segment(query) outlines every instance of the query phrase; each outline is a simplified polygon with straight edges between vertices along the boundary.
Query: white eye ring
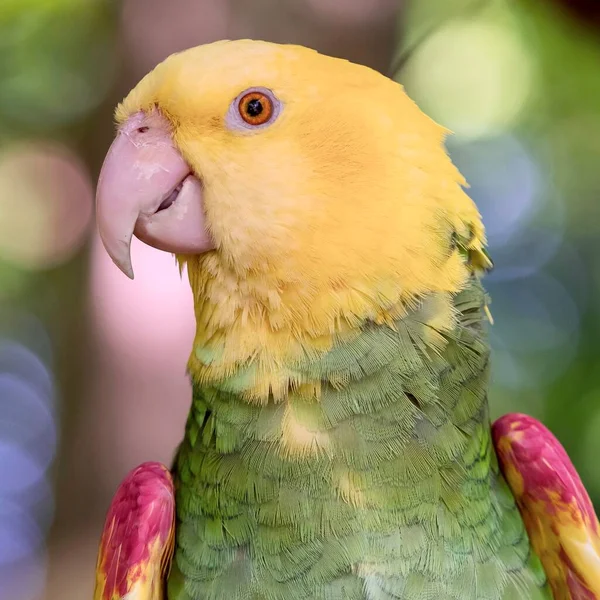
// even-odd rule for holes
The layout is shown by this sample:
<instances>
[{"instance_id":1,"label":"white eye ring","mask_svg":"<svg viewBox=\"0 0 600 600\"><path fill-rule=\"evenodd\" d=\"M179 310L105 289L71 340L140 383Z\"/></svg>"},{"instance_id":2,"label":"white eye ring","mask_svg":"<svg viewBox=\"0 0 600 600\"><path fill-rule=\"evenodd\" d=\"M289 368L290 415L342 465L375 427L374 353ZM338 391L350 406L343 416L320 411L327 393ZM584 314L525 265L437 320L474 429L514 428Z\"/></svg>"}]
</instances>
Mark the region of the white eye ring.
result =
<instances>
[{"instance_id":1,"label":"white eye ring","mask_svg":"<svg viewBox=\"0 0 600 600\"><path fill-rule=\"evenodd\" d=\"M271 90L263 87L251 87L238 94L230 105L225 118L226 123L229 128L233 130L246 132L264 129L274 123L278 117L282 108L282 104ZM266 97L270 102L270 107L271 111L267 120L263 123L255 124L245 121L240 112L240 103L244 98L251 94L259 94Z\"/></svg>"}]
</instances>

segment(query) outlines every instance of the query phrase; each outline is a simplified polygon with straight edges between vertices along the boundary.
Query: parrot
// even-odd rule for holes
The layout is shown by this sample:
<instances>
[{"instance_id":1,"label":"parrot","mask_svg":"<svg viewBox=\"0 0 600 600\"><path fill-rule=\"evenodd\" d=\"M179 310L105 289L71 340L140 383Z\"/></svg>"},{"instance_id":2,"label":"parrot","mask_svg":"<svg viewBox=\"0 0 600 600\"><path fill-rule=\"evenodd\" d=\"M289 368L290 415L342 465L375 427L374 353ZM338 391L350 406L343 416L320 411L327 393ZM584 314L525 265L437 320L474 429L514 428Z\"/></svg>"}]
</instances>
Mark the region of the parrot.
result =
<instances>
[{"instance_id":1,"label":"parrot","mask_svg":"<svg viewBox=\"0 0 600 600\"><path fill-rule=\"evenodd\" d=\"M492 421L487 398L490 383L489 302L481 280L492 267L480 214L444 145L449 131L424 114L400 84L373 69L300 46L251 40L222 40L172 54L144 77L115 109L116 133L97 181L97 225L105 250L125 275L134 278L130 249L132 237L174 256L182 274L186 269L193 298L196 329L187 369L192 385L191 409L172 466L150 461L133 469L118 488L106 516L96 563L95 600L437 600L600 599L600 544L598 519L581 480L560 442L539 420L517 412Z\"/></svg>"}]
</instances>

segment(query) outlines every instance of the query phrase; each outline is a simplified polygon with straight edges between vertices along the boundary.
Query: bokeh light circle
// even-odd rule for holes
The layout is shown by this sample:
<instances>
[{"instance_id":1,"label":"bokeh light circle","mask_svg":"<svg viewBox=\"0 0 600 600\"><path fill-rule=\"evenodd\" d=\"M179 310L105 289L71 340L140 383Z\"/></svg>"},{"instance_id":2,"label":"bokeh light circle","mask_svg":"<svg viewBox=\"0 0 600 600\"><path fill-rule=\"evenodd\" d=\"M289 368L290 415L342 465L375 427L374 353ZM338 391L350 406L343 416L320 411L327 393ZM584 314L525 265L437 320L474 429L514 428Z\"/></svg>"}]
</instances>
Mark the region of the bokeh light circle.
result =
<instances>
[{"instance_id":1,"label":"bokeh light circle","mask_svg":"<svg viewBox=\"0 0 600 600\"><path fill-rule=\"evenodd\" d=\"M0 505L0 564L18 560L30 555L41 547L43 538L40 530L36 522L29 513L24 511L14 503L4 502Z\"/></svg>"},{"instance_id":2,"label":"bokeh light circle","mask_svg":"<svg viewBox=\"0 0 600 600\"><path fill-rule=\"evenodd\" d=\"M39 398L43 398L50 406L54 406L54 385L53 378L48 368L37 355L23 345L12 340L0 339L0 376L9 375L27 384ZM45 342L50 343L46 332L41 325L35 331L38 335L46 337Z\"/></svg>"},{"instance_id":3,"label":"bokeh light circle","mask_svg":"<svg viewBox=\"0 0 600 600\"><path fill-rule=\"evenodd\" d=\"M556 279L542 273L538 273L529 277L512 281L504 281L496 285L488 284L487 288L492 298L491 310L496 324L490 328L490 340L494 350L493 357L494 380L513 389L535 389L542 385L548 385L568 368L576 353L580 335L580 314L577 305L564 285Z\"/></svg>"},{"instance_id":4,"label":"bokeh light circle","mask_svg":"<svg viewBox=\"0 0 600 600\"><path fill-rule=\"evenodd\" d=\"M512 125L520 114L534 85L535 68L531 53L515 28L481 20L453 19L424 41L411 58L403 75L403 81L408 91L425 112L445 126L464 137L475 138L500 132Z\"/></svg>"},{"instance_id":5,"label":"bokeh light circle","mask_svg":"<svg viewBox=\"0 0 600 600\"><path fill-rule=\"evenodd\" d=\"M11 374L1 373L0 378L0 494L22 490L41 480L55 455L57 440L57 434L54 416L49 406L49 399L44 397L25 381L19 379Z\"/></svg>"},{"instance_id":6,"label":"bokeh light circle","mask_svg":"<svg viewBox=\"0 0 600 600\"><path fill-rule=\"evenodd\" d=\"M506 134L496 137L466 141L456 136L449 137L447 144L452 159L466 179L469 185L468 193L478 206L486 227L486 234L490 248L505 244L511 236L528 222L534 210L543 199L541 192L542 179L538 166L530 154L516 137Z\"/></svg>"},{"instance_id":7,"label":"bokeh light circle","mask_svg":"<svg viewBox=\"0 0 600 600\"><path fill-rule=\"evenodd\" d=\"M46 570L45 538L54 513L54 499L48 472L57 448L57 429L54 382L49 368L28 348L13 340L0 338L0 600L32 600L39 598L44 586ZM39 333L45 332L34 319Z\"/></svg>"},{"instance_id":8,"label":"bokeh light circle","mask_svg":"<svg viewBox=\"0 0 600 600\"><path fill-rule=\"evenodd\" d=\"M7 148L0 155L0 257L14 264L29 269L48 268L64 262L77 251L85 239L91 219L93 203L93 189L88 173L79 158L66 148L55 144L41 143L19 145Z\"/></svg>"}]
</instances>

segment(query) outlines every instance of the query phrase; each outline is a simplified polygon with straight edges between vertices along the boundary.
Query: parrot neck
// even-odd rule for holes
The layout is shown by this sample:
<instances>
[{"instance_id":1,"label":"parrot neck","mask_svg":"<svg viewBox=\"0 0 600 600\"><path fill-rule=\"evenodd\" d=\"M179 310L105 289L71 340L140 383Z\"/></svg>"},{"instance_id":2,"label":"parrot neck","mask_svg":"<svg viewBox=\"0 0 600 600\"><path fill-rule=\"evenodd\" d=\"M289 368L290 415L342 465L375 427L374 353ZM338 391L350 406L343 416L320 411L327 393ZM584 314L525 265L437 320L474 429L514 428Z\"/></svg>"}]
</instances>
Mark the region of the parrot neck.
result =
<instances>
[{"instance_id":1,"label":"parrot neck","mask_svg":"<svg viewBox=\"0 0 600 600\"><path fill-rule=\"evenodd\" d=\"M394 444L407 444L409 439L418 439L426 444L436 440L447 445L438 462L443 466L446 454L454 456L467 451L471 441L465 423L468 416L472 428L488 422L487 392L489 352L483 325L487 297L474 276L465 290L455 295L432 294L390 323L365 320L358 327L339 330L333 335L307 341L284 330L280 332L285 345L257 349L257 330L253 327L244 334L243 326L231 340L225 331L213 330L205 343L196 346L188 364L194 387L192 414L208 412L223 428L223 444L236 446L249 439L276 442L285 456L312 457L336 461L346 453L354 454L371 436L385 447L394 439ZM252 436L242 414L256 417ZM369 434L353 427L354 419L361 423L368 421ZM257 425L266 419L270 423L262 438ZM417 451L413 457L416 465L422 457ZM382 411L393 420L382 421ZM479 444L488 445L489 439L480 439Z\"/></svg>"},{"instance_id":2,"label":"parrot neck","mask_svg":"<svg viewBox=\"0 0 600 600\"><path fill-rule=\"evenodd\" d=\"M489 351L483 328L484 292L476 280L452 299L452 328L440 312L445 303L433 295L391 326L367 322L351 337L318 354L309 353L279 367L287 384L285 395L260 399L257 382L264 376L259 362L250 360L219 378L194 380L193 402L175 467L180 482L177 501L180 529L178 563L191 580L213 582L227 572L226 561L242 561L258 582L280 564L306 565L326 552L332 573L347 572L366 577L399 551L387 546L406 540L406 554L415 546L415 569L423 556L440 552L438 540L444 538L451 558L472 556L478 561L495 555L504 509L514 503L500 482L488 419L487 392ZM221 356L198 347L195 360L217 365ZM282 597L305 597L291 582L282 586ZM315 567L316 586L324 583ZM363 597L361 591L355 595L330 597Z\"/></svg>"},{"instance_id":3,"label":"parrot neck","mask_svg":"<svg viewBox=\"0 0 600 600\"><path fill-rule=\"evenodd\" d=\"M241 275L228 268L216 253L184 259L195 298L196 333L193 350L188 363L188 371L199 386L230 390L251 404L264 404L286 400L290 389L301 389L301 393L318 399L321 385L319 377L308 377L297 366L307 359L326 361L328 354L338 348L351 348L355 342L362 344L365 340L365 326L387 331L402 322L409 323L418 315L422 319L425 311L429 327L423 331L423 343L435 350L446 345L444 335L456 327L456 310L454 299L458 291L466 286L472 274L471 267L465 263L453 271L452 285L444 278L442 288L420 293L409 285L403 286L392 273L372 280L365 275L363 279L338 281L295 281L295 273L280 276L260 271Z\"/></svg>"}]
</instances>

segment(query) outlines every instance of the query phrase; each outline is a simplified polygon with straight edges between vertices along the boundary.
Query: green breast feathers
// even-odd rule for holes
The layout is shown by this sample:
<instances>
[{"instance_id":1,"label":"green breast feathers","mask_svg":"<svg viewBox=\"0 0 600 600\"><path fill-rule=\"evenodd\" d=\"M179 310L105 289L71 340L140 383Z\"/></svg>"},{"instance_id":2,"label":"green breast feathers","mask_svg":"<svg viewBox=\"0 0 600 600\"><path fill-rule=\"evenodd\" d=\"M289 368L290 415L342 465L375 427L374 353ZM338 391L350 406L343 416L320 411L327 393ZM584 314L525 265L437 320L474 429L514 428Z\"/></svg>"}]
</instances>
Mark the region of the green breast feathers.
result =
<instances>
[{"instance_id":1,"label":"green breast feathers","mask_svg":"<svg viewBox=\"0 0 600 600\"><path fill-rule=\"evenodd\" d=\"M257 599L389 600L549 598L544 572L531 549L519 511L499 471L491 442L487 402L489 351L482 326L483 291L476 281L454 299L459 316L455 330L443 333L428 331L435 298L425 299L417 309L391 327L365 323L357 339L335 347L319 359L296 364L294 368L321 387L320 401L290 391L288 401L255 407L218 387L194 389L193 407L175 465L178 530L168 600ZM312 443L302 452L292 452L280 439L293 435L308 436ZM445 338L441 350L429 343L441 335Z\"/></svg>"}]
</instances>

